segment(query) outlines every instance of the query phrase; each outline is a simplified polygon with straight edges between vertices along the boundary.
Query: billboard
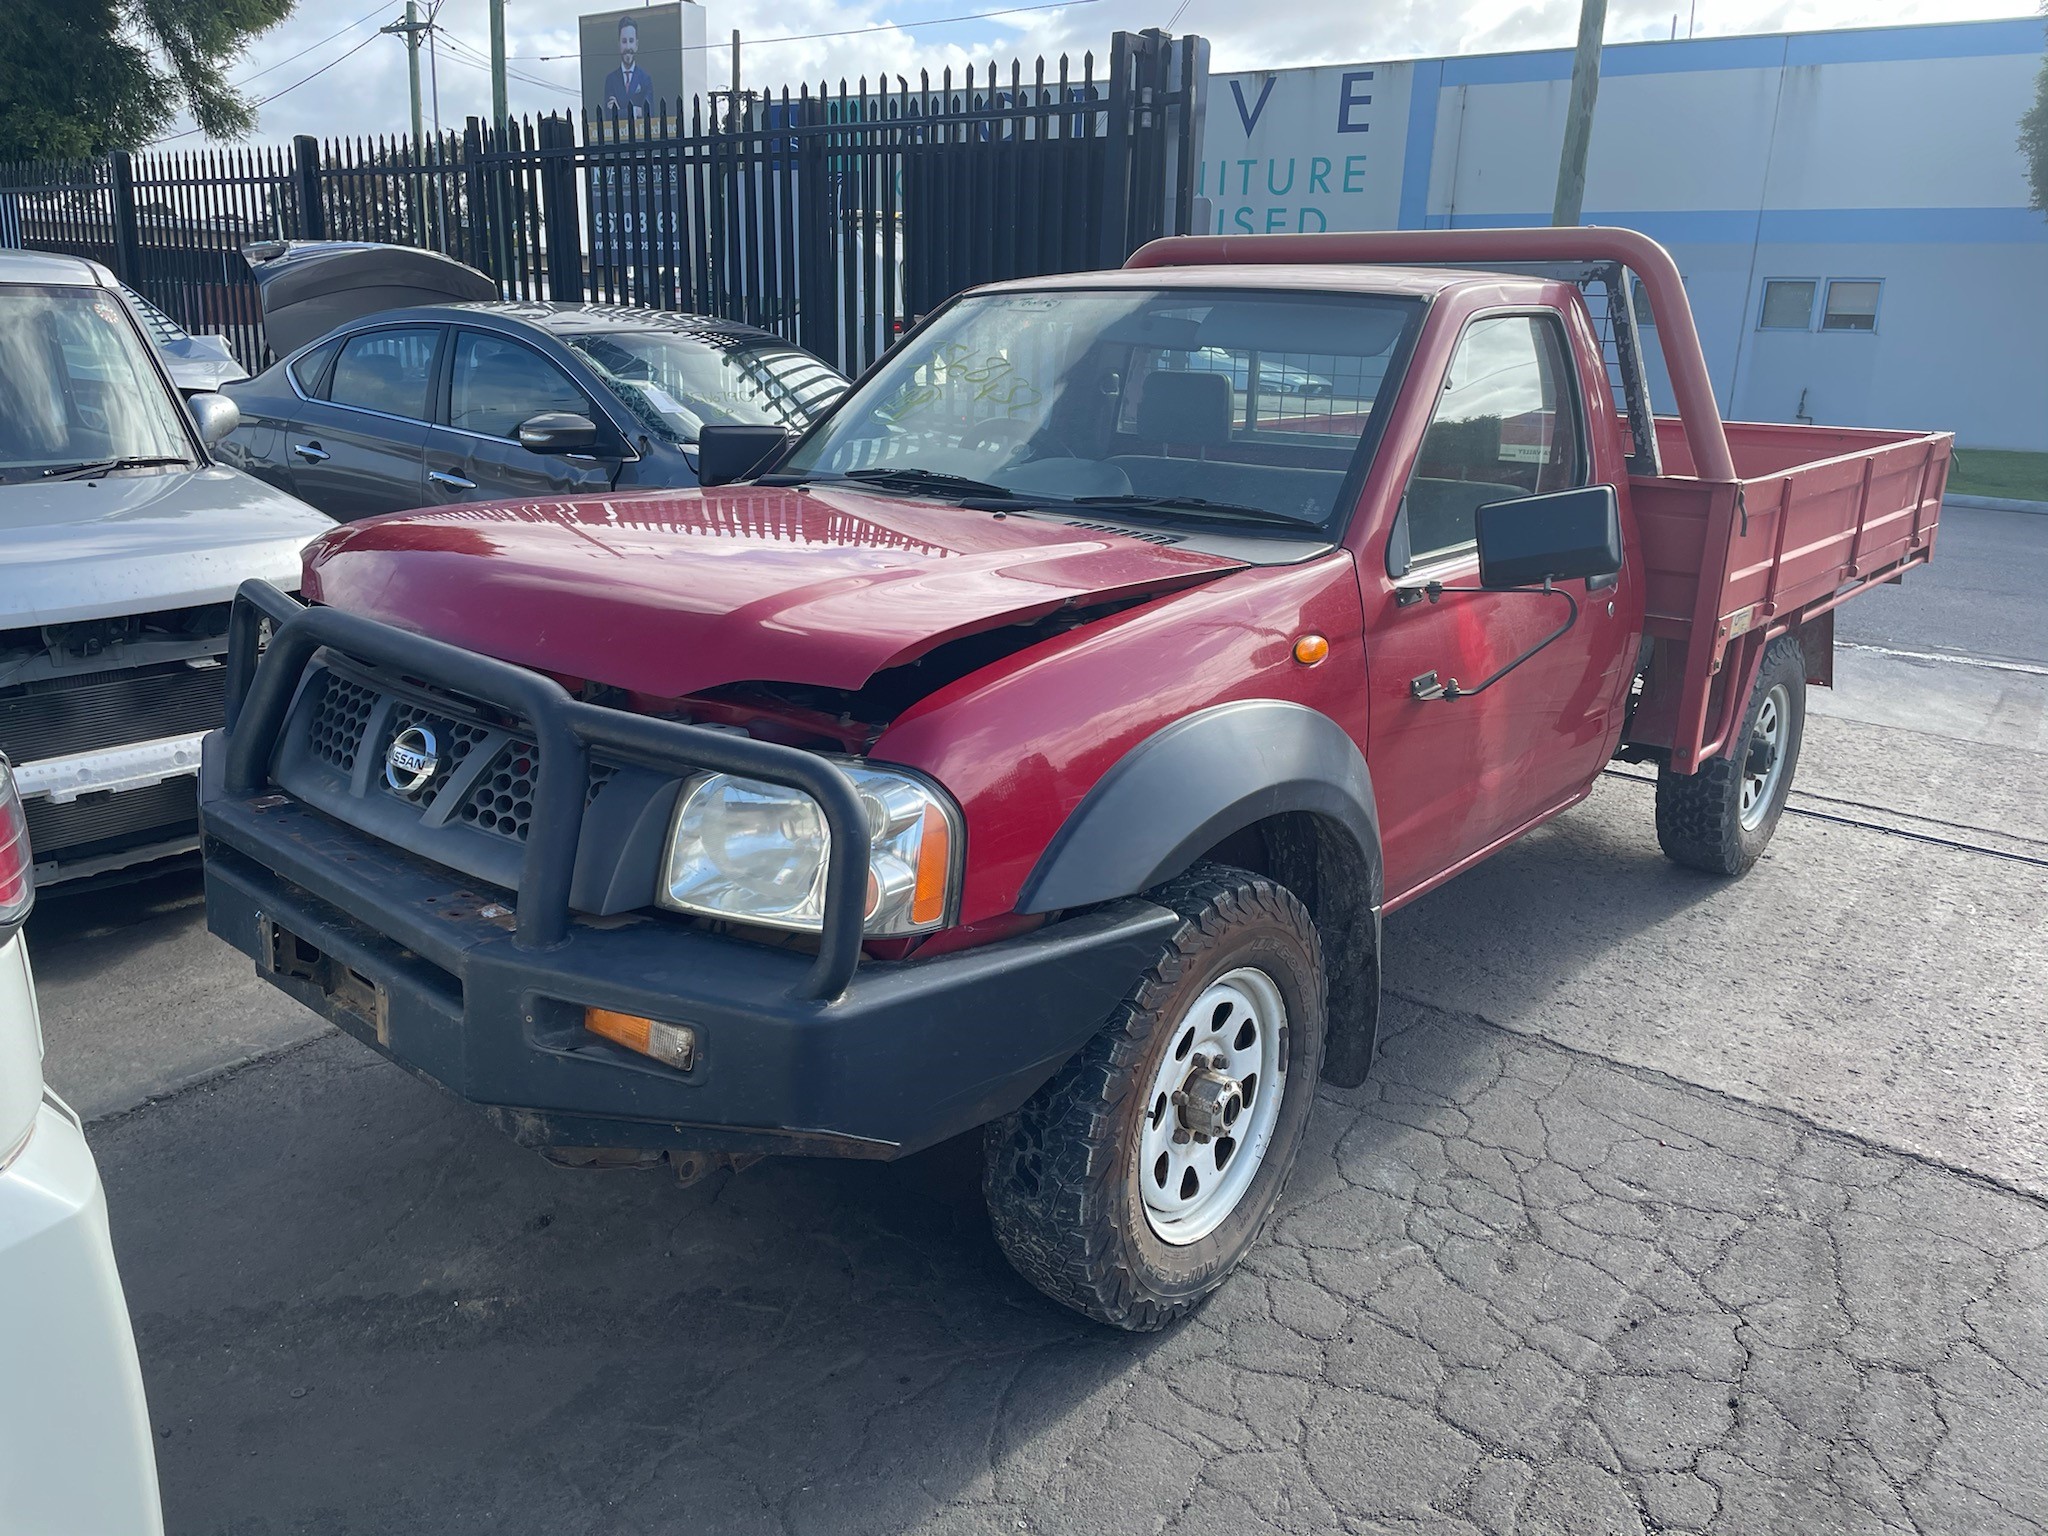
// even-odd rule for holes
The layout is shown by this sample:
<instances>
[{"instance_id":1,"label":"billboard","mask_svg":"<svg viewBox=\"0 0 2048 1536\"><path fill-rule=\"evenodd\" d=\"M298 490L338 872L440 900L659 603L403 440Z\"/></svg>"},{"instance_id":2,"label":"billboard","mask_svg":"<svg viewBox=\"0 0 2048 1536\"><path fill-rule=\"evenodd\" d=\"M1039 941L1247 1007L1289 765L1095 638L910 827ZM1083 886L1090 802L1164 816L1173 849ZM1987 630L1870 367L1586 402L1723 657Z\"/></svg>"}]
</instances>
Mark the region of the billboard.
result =
<instances>
[{"instance_id":1,"label":"billboard","mask_svg":"<svg viewBox=\"0 0 2048 1536\"><path fill-rule=\"evenodd\" d=\"M705 17L702 7L684 0L672 3L585 14L579 18L582 104L585 112L598 119L647 122L664 109L686 120L691 97L704 94L706 83Z\"/></svg>"}]
</instances>

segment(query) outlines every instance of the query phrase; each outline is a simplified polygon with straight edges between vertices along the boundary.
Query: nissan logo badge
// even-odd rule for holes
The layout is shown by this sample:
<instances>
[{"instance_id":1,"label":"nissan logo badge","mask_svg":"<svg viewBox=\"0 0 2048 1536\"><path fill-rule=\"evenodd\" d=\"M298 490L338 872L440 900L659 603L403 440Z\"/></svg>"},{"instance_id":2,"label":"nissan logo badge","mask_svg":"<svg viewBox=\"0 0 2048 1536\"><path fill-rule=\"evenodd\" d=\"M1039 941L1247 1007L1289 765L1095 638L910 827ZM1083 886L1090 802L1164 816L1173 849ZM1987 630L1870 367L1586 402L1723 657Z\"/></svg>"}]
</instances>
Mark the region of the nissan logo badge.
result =
<instances>
[{"instance_id":1,"label":"nissan logo badge","mask_svg":"<svg viewBox=\"0 0 2048 1536\"><path fill-rule=\"evenodd\" d=\"M419 792L431 781L439 765L434 734L424 727L412 726L402 731L394 738L385 756L385 777L388 785L401 795L410 796Z\"/></svg>"}]
</instances>

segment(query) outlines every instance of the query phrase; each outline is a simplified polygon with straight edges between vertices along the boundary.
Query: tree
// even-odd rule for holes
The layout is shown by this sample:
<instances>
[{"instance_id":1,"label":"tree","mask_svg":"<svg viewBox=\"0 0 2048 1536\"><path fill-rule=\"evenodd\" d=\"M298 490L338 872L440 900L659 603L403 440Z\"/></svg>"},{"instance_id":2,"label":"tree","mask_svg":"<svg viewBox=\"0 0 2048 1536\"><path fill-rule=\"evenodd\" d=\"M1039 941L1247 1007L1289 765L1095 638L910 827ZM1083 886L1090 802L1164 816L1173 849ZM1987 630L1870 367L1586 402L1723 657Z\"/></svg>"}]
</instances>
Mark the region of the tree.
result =
<instances>
[{"instance_id":1,"label":"tree","mask_svg":"<svg viewBox=\"0 0 2048 1536\"><path fill-rule=\"evenodd\" d=\"M2044 59L2036 84L2035 100L2031 108L2021 119L2019 145L2028 165L2032 206L2048 214L2048 59Z\"/></svg>"},{"instance_id":2,"label":"tree","mask_svg":"<svg viewBox=\"0 0 2048 1536\"><path fill-rule=\"evenodd\" d=\"M295 0L5 0L0 5L0 160L79 157L141 145L187 109L200 129L210 138L234 138L251 131L255 109L229 85L224 70L236 61L249 40L274 26L291 12Z\"/></svg>"}]
</instances>

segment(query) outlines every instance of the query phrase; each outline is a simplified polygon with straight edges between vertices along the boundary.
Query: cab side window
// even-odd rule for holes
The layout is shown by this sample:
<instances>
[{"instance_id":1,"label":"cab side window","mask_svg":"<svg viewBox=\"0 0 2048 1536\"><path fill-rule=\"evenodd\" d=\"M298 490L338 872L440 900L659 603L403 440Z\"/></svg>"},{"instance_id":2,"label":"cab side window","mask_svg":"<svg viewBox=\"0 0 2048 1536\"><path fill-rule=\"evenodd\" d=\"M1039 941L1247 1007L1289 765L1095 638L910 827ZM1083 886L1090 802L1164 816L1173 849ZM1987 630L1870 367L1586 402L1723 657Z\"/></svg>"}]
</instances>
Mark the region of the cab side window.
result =
<instances>
[{"instance_id":1,"label":"cab side window","mask_svg":"<svg viewBox=\"0 0 2048 1536\"><path fill-rule=\"evenodd\" d=\"M496 438L516 439L519 425L539 413L558 412L595 417L589 399L554 364L518 341L466 330L458 334L451 368L448 425L453 428Z\"/></svg>"},{"instance_id":2,"label":"cab side window","mask_svg":"<svg viewBox=\"0 0 2048 1536\"><path fill-rule=\"evenodd\" d=\"M1404 568L1473 547L1476 510L1479 506L1567 489L1586 483L1584 432L1560 318L1551 314L1482 317L1468 325L1455 351L1432 421L1423 439L1403 506L1408 557Z\"/></svg>"},{"instance_id":3,"label":"cab side window","mask_svg":"<svg viewBox=\"0 0 2048 1536\"><path fill-rule=\"evenodd\" d=\"M376 330L348 338L335 364L328 395L331 403L413 420L430 420L428 398L440 336L439 327Z\"/></svg>"}]
</instances>

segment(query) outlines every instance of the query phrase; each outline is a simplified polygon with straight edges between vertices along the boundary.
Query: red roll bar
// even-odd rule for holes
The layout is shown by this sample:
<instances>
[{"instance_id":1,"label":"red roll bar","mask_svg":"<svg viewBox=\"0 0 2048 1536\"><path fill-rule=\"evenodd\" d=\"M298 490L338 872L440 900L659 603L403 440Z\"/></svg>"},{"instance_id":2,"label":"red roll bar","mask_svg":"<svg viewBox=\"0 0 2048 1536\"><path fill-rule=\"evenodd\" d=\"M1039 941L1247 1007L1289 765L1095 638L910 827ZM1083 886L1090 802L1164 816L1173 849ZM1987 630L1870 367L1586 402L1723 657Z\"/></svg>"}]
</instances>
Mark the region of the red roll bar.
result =
<instances>
[{"instance_id":1,"label":"red roll bar","mask_svg":"<svg viewBox=\"0 0 2048 1536\"><path fill-rule=\"evenodd\" d=\"M1687 298L1675 263L1662 245L1639 232L1614 226L1556 227L1168 237L1145 244L1126 261L1126 268L1222 264L1452 265L1564 261L1617 262L1634 272L1649 298L1680 421L1699 479L1732 482L1738 478Z\"/></svg>"}]
</instances>

